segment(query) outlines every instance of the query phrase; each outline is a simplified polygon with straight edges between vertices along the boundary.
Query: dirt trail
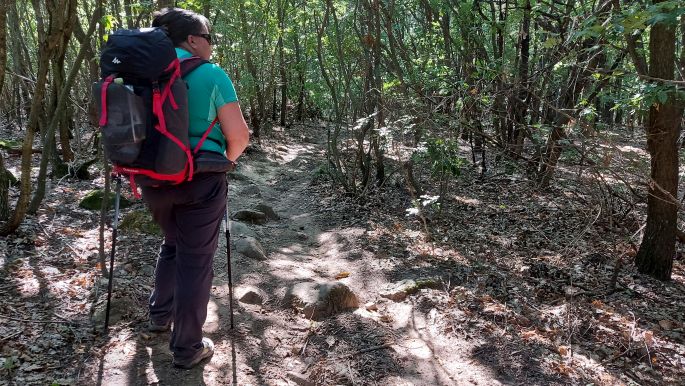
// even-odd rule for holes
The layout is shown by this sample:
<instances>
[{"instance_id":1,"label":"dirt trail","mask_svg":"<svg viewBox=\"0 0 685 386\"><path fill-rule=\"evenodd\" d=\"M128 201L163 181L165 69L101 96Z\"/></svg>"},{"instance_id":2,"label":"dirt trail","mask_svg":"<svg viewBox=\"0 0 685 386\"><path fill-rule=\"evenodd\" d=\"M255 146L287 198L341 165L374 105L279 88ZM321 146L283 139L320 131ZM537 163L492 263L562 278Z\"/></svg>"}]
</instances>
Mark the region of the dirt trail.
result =
<instances>
[{"instance_id":1,"label":"dirt trail","mask_svg":"<svg viewBox=\"0 0 685 386\"><path fill-rule=\"evenodd\" d=\"M110 332L102 334L107 283L97 270L99 212L78 207L83 196L103 186L103 179L53 181L43 207L36 216L28 217L17 233L0 241L0 385L377 385L452 385L681 384L685 354L683 339L683 265L679 258L674 263L674 281L665 284L639 275L631 265L621 267L617 291L606 292L617 268L608 251L616 249L615 235L606 232L593 209L557 193L532 193L529 186L513 177L482 179L470 168L451 186L445 207L426 209L428 228L416 217L407 217L407 209L414 205L394 162L384 189L356 201L336 190L321 172L325 161L325 129L311 125L270 133L259 150L249 151L232 177L229 192L231 214L267 204L279 215L264 222L233 221L232 230L235 329L230 329L225 237L220 237L205 334L215 340L216 352L211 360L189 371L172 368L167 334L147 333L147 304L160 236L121 228L118 238ZM314 321L284 302L285 294L314 283L342 283L356 294L360 308ZM147 212L138 200L121 217ZM408 282L415 284L410 295L395 291ZM19 159L9 159L9 170L18 175ZM263 257L244 248L260 242ZM107 231L105 251L110 252L111 233ZM251 290L253 299L236 300Z\"/></svg>"},{"instance_id":2,"label":"dirt trail","mask_svg":"<svg viewBox=\"0 0 685 386\"><path fill-rule=\"evenodd\" d=\"M87 381L104 384L217 385L295 385L313 381L319 384L373 384L377 382L397 385L500 384L487 375L488 371L467 357L472 344L442 334L433 316L417 311L411 302L393 302L379 298L378 293L388 280L382 271L387 261L377 259L360 245L361 238L367 231L362 220L352 215L340 215L331 198L317 192L311 182L324 159L323 144L310 142L265 143L260 150L245 156L229 185L230 212L253 208L260 203L271 206L280 218L263 224L233 229L232 245L242 237L239 231L252 234L264 248L268 258L262 262L232 251L234 293L240 294L248 287L261 289L266 296L261 306L234 301L234 330L229 327L228 286L224 236L220 238L220 244L215 260L215 276L205 333L216 343L216 352L210 362L188 371L173 369L167 344L168 334L149 334L144 331L144 323L131 323L124 328L116 328L98 365L92 362ZM340 272L348 272L350 277L339 280L356 292L362 306L357 312L337 315L320 322L313 322L282 305L282 300L288 288L298 283L331 281ZM367 312L362 305L373 302L379 310ZM442 291L433 291L439 296L448 296Z\"/></svg>"}]
</instances>

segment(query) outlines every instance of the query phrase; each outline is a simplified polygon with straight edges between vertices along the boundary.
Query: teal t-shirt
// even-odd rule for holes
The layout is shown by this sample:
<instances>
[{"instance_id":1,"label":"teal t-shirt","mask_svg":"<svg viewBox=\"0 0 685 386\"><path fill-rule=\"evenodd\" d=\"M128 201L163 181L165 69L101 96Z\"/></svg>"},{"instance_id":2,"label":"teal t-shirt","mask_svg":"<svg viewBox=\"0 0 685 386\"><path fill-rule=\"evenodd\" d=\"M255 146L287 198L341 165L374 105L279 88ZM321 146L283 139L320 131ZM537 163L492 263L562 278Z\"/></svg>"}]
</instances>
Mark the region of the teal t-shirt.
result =
<instances>
[{"instance_id":1,"label":"teal t-shirt","mask_svg":"<svg viewBox=\"0 0 685 386\"><path fill-rule=\"evenodd\" d=\"M228 76L218 65L211 63L205 63L194 70L184 78L188 86L189 130L189 137L191 149L195 147L211 123L216 118L218 109L224 105L238 100L232 81ZM226 149L226 141L218 121L201 147L201 150L205 150L224 153ZM180 48L176 48L177 57L181 59L191 57L192 53Z\"/></svg>"}]
</instances>

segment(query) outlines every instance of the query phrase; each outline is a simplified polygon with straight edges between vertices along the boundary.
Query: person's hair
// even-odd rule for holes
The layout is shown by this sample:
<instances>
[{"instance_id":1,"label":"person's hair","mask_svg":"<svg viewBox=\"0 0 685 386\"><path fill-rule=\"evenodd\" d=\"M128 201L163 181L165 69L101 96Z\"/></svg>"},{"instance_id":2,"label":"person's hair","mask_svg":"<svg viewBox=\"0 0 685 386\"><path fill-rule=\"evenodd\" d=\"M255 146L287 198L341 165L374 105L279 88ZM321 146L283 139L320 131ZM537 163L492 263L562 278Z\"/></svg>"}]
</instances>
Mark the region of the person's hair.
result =
<instances>
[{"instance_id":1,"label":"person's hair","mask_svg":"<svg viewBox=\"0 0 685 386\"><path fill-rule=\"evenodd\" d=\"M203 26L206 26L209 32L209 21L205 16L198 14L192 11L179 8L166 8L154 13L153 18L152 27L160 27L164 28L175 46L179 46L182 42L186 40L189 35L194 35L202 33Z\"/></svg>"}]
</instances>

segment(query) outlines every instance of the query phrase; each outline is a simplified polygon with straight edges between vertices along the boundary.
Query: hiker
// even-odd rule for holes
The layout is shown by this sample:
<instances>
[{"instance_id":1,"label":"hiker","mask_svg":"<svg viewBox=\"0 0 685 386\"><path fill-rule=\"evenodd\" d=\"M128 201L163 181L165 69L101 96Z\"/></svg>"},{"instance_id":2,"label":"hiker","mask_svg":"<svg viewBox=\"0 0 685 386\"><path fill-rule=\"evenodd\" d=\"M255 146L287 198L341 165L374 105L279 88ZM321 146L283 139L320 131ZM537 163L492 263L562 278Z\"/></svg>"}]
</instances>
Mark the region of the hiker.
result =
<instances>
[{"instance_id":1,"label":"hiker","mask_svg":"<svg viewBox=\"0 0 685 386\"><path fill-rule=\"evenodd\" d=\"M224 172L197 172L190 181L179 184L156 187L142 186L143 197L164 234L155 271L155 285L149 301L150 322L149 330L153 332L167 331L173 326L169 346L173 354L173 366L189 369L213 355L214 345L210 339L202 336L202 328L205 321L213 276L213 257L217 248L220 224L227 206L227 180ZM211 63L204 63L184 78L188 86L189 132L191 148L201 143L200 151L226 155L229 161L235 162L248 145L249 133L231 80L219 66ZM214 43L207 18L191 11L177 8L166 8L154 14L152 27L164 27L173 43L179 59L196 56L207 61L211 56ZM203 143L202 136L217 116L220 126L216 124Z\"/></svg>"}]
</instances>

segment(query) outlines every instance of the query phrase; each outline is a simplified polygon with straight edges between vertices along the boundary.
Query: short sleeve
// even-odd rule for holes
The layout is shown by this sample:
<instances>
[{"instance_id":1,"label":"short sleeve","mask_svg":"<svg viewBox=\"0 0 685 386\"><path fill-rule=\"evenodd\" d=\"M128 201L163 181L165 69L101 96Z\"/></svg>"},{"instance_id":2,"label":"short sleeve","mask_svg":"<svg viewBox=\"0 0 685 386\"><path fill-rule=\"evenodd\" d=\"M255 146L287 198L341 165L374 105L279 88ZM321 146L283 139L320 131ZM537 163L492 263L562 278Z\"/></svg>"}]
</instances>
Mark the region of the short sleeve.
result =
<instances>
[{"instance_id":1,"label":"short sleeve","mask_svg":"<svg viewBox=\"0 0 685 386\"><path fill-rule=\"evenodd\" d=\"M230 78L219 66L212 64L212 74L211 78L214 80L214 84L211 96L211 100L217 110L224 105L228 103L235 102L238 100L234 86Z\"/></svg>"}]
</instances>

